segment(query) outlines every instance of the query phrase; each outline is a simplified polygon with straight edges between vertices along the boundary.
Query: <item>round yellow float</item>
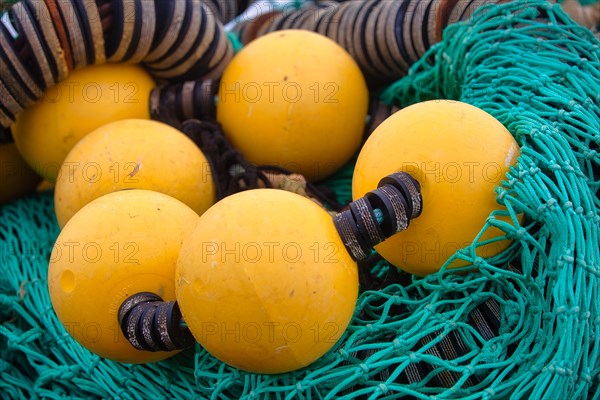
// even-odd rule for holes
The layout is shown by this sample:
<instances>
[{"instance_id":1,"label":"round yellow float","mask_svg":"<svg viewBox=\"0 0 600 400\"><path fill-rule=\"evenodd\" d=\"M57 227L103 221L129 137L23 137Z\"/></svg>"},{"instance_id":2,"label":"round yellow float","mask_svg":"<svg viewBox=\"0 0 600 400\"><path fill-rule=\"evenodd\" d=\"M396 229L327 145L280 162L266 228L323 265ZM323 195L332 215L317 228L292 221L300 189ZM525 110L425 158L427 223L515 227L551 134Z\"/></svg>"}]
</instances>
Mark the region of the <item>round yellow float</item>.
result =
<instances>
[{"instance_id":1,"label":"round yellow float","mask_svg":"<svg viewBox=\"0 0 600 400\"><path fill-rule=\"evenodd\" d=\"M14 143L0 144L0 205L17 199L28 194L33 193L38 185L41 181L41 177L34 171L30 168L28 164L24 161Z\"/></svg>"},{"instance_id":2,"label":"round yellow float","mask_svg":"<svg viewBox=\"0 0 600 400\"><path fill-rule=\"evenodd\" d=\"M458 250L472 243L483 227L491 212L503 208L497 203L494 188L504 179L510 167L514 165L520 153L518 144L502 124L483 110L461 102L445 100L435 100L412 105L394 114L381 124L368 139L360 153L355 169L352 186L353 198L357 199L376 187L381 178L395 172L401 171L409 173L420 183L423 201L422 215L412 221L408 229L395 235L377 246L376 250L392 264L408 272L421 276L435 272ZM478 248L478 255L486 257L495 255L506 248L511 242L507 240L499 240ZM497 228L489 228L480 240L492 239L504 235ZM455 261L450 267L457 267L463 265Z\"/></svg>"},{"instance_id":3,"label":"round yellow float","mask_svg":"<svg viewBox=\"0 0 600 400\"><path fill-rule=\"evenodd\" d=\"M55 191L55 206L58 223L61 227L81 208L93 200L108 193L124 189L145 189L157 191L172 196L185 203L200 215L214 203L216 194L209 163L199 148L186 136L176 129L160 122L148 120L122 120L107 124L93 131L76 144L65 159L57 179Z\"/></svg>"},{"instance_id":4,"label":"round yellow float","mask_svg":"<svg viewBox=\"0 0 600 400\"><path fill-rule=\"evenodd\" d=\"M167 301L175 300L175 268L182 241L192 232L198 218L196 213L180 201L160 193L143 190L128 190L108 194L87 205L69 221L58 237L50 258L48 274L48 281L50 296L55 312L69 334L82 345L96 354L116 361L128 363L141 363L157 361L171 356L175 352L149 352L136 350L125 338L118 323L117 313L123 301L133 294L141 292L153 292Z\"/></svg>"},{"instance_id":5,"label":"round yellow float","mask_svg":"<svg viewBox=\"0 0 600 400\"><path fill-rule=\"evenodd\" d=\"M201 217L194 231L183 244L176 271L177 300L189 329L199 343L209 352L224 362L241 369L258 373L282 373L307 366L327 352L343 334L353 314L358 292L357 266L345 249L340 239L330 215L312 201L292 193L271 189L261 189L243 192L226 198L213 206Z\"/></svg>"},{"instance_id":6,"label":"round yellow float","mask_svg":"<svg viewBox=\"0 0 600 400\"><path fill-rule=\"evenodd\" d=\"M249 161L259 165L276 165L302 174L310 180L319 180L331 174L344 165L359 148L364 128L368 105L368 90L359 67L345 50L329 38L312 32L296 30L284 30L265 35L251 42L235 56L226 69L221 80L218 98L217 117L230 141L240 150Z\"/></svg>"},{"instance_id":7,"label":"round yellow float","mask_svg":"<svg viewBox=\"0 0 600 400\"><path fill-rule=\"evenodd\" d=\"M106 123L122 119L131 118L149 119L149 95L155 84L150 75L140 66L125 64L113 64L107 63L83 68L72 72L66 80L46 91L41 100L18 115L12 129L15 142L28 164L42 176L52 181L56 179L61 164L72 147L86 134Z\"/></svg>"}]
</instances>

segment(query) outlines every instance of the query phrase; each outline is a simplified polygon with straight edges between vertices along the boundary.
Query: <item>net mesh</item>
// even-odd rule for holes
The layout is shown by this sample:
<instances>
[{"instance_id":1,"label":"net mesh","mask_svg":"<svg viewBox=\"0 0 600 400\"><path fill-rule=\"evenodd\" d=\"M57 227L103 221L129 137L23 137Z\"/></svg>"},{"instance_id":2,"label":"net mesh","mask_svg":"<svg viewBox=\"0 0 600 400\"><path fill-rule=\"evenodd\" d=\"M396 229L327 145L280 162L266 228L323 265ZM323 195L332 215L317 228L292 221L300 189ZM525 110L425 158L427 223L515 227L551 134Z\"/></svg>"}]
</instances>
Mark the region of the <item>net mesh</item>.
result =
<instances>
[{"instance_id":1,"label":"net mesh","mask_svg":"<svg viewBox=\"0 0 600 400\"><path fill-rule=\"evenodd\" d=\"M392 398L410 397L423 398L598 398L600 394L600 296L599 292L600 243L600 45L591 32L573 23L558 7L537 0L481 8L472 20L448 27L440 44L434 46L406 77L391 86L382 95L383 100L404 106L418 101L445 98L465 101L492 113L515 135L523 153L497 191L497 199L507 210L492 212L481 232L496 226L514 241L512 247L492 258L477 257L476 249L486 243L479 241L453 255L476 267L460 274L445 271L420 279L397 273L397 279L374 291L362 288L352 323L334 348L310 367L285 375L262 375L246 373L224 365L198 346L163 362L147 365L123 365L99 358L75 343L67 331L79 328L88 335L112 335L116 332L97 332L93 326L62 326L53 312L47 289L47 262L58 231L50 192L0 207L0 396L11 398L48 397L190 398L234 399L271 398L275 399ZM352 170L350 166L327 183L347 201ZM377 275L391 274L386 263L378 263L370 273ZM478 324L485 315L497 315L497 323Z\"/></svg>"}]
</instances>

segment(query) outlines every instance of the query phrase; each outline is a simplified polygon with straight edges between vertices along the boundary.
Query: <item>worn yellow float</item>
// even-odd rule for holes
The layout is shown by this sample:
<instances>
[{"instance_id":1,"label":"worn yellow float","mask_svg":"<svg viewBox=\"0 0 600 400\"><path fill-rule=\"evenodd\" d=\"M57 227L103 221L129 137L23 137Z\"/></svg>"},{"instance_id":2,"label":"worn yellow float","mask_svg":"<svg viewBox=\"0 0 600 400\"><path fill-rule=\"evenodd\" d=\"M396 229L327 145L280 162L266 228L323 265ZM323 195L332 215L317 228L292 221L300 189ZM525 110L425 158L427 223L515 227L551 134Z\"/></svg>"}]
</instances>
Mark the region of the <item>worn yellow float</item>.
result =
<instances>
[{"instance_id":1,"label":"worn yellow float","mask_svg":"<svg viewBox=\"0 0 600 400\"><path fill-rule=\"evenodd\" d=\"M359 148L367 114L369 93L362 74L356 63L345 50L329 38L308 31L286 30L265 35L251 42L236 55L226 69L221 80L218 96L217 117L230 141L251 162L258 165L276 165L302 174L310 180L317 180L327 177L345 164Z\"/></svg>"},{"instance_id":2,"label":"worn yellow float","mask_svg":"<svg viewBox=\"0 0 600 400\"><path fill-rule=\"evenodd\" d=\"M292 193L271 189L258 189L244 192L227 197L213 206L202 216L190 237L184 242L177 265L176 277L177 299L187 325L198 342L208 351L221 360L240 369L260 373L282 373L307 366L327 352L343 334L353 314L358 292L357 266L345 249L330 215L311 200Z\"/></svg>"},{"instance_id":3,"label":"worn yellow float","mask_svg":"<svg viewBox=\"0 0 600 400\"><path fill-rule=\"evenodd\" d=\"M149 100L150 93L155 84L150 75L141 67L136 65L110 63L86 67L73 71L67 79L47 90L39 101L18 115L12 130L15 142L24 158L41 176L52 181L56 179L61 165L71 148L89 132L109 122L129 118L150 119Z\"/></svg>"},{"instance_id":4,"label":"worn yellow float","mask_svg":"<svg viewBox=\"0 0 600 400\"><path fill-rule=\"evenodd\" d=\"M64 161L57 179L55 191L55 208L58 222L61 227L80 209L91 201L108 193L125 189L144 189L157 191L174 197L191 207L196 213L201 214L215 202L216 193L210 166L205 156L192 140L173 127L156 121L135 119L127 119L114 122L104 125L90 133L74 146Z\"/></svg>"},{"instance_id":5,"label":"worn yellow float","mask_svg":"<svg viewBox=\"0 0 600 400\"><path fill-rule=\"evenodd\" d=\"M82 345L94 353L112 360L128 363L141 363L157 361L172 356L174 352L147 352L135 349L122 333L117 316L121 304L132 294L142 292L152 292L167 300L175 300L175 268L182 242L192 231L199 217L192 209L172 197L156 192L144 190L127 190L108 194L92 202L80 210L62 230L55 244L50 258L48 274L48 285L50 296L55 312L67 331Z\"/></svg>"},{"instance_id":6,"label":"worn yellow float","mask_svg":"<svg viewBox=\"0 0 600 400\"><path fill-rule=\"evenodd\" d=\"M14 143L8 143L6 144L0 144L0 205L17 199L21 197L34 192L37 186L41 182L41 177L24 161Z\"/></svg>"},{"instance_id":7,"label":"worn yellow float","mask_svg":"<svg viewBox=\"0 0 600 400\"><path fill-rule=\"evenodd\" d=\"M377 246L376 250L392 264L408 272L421 276L435 272L458 250L472 243L485 224L492 211L503 209L496 201L495 187L504 179L510 167L515 164L520 152L519 146L505 127L489 114L480 109L462 102L446 100L433 100L412 105L394 114L382 123L369 138L360 152L353 175L352 190L354 200L376 188L380 179L385 176L400 171L408 173L419 182L423 201L423 209L420 217L411 222L410 228L393 236ZM492 256L507 248L510 240L502 240L503 232L492 227L483 234L480 241L498 239L478 248L478 255L487 257ZM454 262L450 266L457 267L465 264Z\"/></svg>"}]
</instances>

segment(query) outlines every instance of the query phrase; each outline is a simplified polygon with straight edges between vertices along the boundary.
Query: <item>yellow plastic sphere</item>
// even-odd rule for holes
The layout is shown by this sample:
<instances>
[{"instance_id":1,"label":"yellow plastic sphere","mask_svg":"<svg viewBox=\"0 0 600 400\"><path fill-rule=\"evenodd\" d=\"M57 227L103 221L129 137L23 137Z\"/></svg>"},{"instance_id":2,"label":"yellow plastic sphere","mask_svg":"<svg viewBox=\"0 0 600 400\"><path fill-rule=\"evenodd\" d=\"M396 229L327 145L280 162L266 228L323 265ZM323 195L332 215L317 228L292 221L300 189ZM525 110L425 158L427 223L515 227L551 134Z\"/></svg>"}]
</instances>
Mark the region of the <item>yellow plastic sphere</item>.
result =
<instances>
[{"instance_id":1,"label":"yellow plastic sphere","mask_svg":"<svg viewBox=\"0 0 600 400\"><path fill-rule=\"evenodd\" d=\"M495 187L505 178L510 166L515 163L520 153L518 144L502 124L483 110L461 102L445 100L433 100L412 105L394 114L381 124L369 138L360 153L354 172L352 190L355 199L376 188L380 179L394 172L403 171L412 175L421 184L423 203L423 213L417 218L412 220L408 229L393 236L376 247L377 251L393 265L413 274L421 276L435 272L458 250L472 243L493 210L504 209L496 201ZM504 239L478 248L478 255L486 257L493 256L506 248L511 242ZM503 236L503 232L492 227L483 235L482 240ZM453 262L449 267L465 266L458 262Z\"/></svg>"},{"instance_id":2,"label":"yellow plastic sphere","mask_svg":"<svg viewBox=\"0 0 600 400\"><path fill-rule=\"evenodd\" d=\"M177 299L186 322L195 338L209 352L224 362L241 369L259 373L280 373L295 370L310 364L328 351L342 335L352 317L358 293L357 265L349 256L337 233L330 215L310 200L289 192L272 189L259 189L236 194L219 202L202 215L192 235L184 242L177 265L176 280Z\"/></svg>"},{"instance_id":3,"label":"yellow plastic sphere","mask_svg":"<svg viewBox=\"0 0 600 400\"><path fill-rule=\"evenodd\" d=\"M141 292L153 292L169 302L175 299L175 268L182 241L193 231L198 215L184 204L173 198L157 192L142 190L127 190L106 195L89 204L73 217L59 235L50 258L48 274L49 293L54 310L67 331L83 346L102 357L125 363L140 363L153 362L172 356L175 352L150 352L137 350L127 341L119 326L117 314L120 306L129 296Z\"/></svg>"},{"instance_id":4,"label":"yellow plastic sphere","mask_svg":"<svg viewBox=\"0 0 600 400\"><path fill-rule=\"evenodd\" d=\"M15 141L25 160L45 178L54 181L62 162L72 147L86 134L106 123L122 119L133 118L149 119L149 95L155 84L150 75L142 67L126 64L103 64L83 68L75 71L63 82L48 89L41 100L18 115L15 123L12 128Z\"/></svg>"},{"instance_id":5,"label":"yellow plastic sphere","mask_svg":"<svg viewBox=\"0 0 600 400\"><path fill-rule=\"evenodd\" d=\"M360 69L348 53L331 39L309 31L285 30L265 35L253 41L238 53L227 67L221 80L218 98L217 117L230 141L253 163L275 165L301 173L310 180L319 180L331 174L344 165L359 148L364 128L368 105L368 91Z\"/></svg>"},{"instance_id":6,"label":"yellow plastic sphere","mask_svg":"<svg viewBox=\"0 0 600 400\"><path fill-rule=\"evenodd\" d=\"M38 185L41 181L41 177L34 171L30 167L23 159L19 153L13 142L8 144L0 144L0 205L17 199L28 194L33 193Z\"/></svg>"},{"instance_id":7,"label":"yellow plastic sphere","mask_svg":"<svg viewBox=\"0 0 600 400\"><path fill-rule=\"evenodd\" d=\"M102 195L119 190L132 188L153 190L172 196L185 203L200 215L214 203L216 194L209 163L199 148L185 135L176 129L160 122L149 120L120 120L103 126L90 133L77 143L65 159L57 179L55 193L55 208L58 222L61 227L83 206Z\"/></svg>"}]
</instances>

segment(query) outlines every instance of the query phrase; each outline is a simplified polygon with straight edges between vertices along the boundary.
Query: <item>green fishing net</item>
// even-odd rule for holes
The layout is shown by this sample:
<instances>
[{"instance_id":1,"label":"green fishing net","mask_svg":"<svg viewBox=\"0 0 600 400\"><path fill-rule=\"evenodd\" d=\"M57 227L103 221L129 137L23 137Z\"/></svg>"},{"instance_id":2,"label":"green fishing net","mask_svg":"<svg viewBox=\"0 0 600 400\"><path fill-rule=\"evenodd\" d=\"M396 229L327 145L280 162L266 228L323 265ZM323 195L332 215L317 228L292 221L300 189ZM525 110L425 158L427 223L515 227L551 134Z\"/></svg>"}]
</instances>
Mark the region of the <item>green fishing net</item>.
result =
<instances>
[{"instance_id":1,"label":"green fishing net","mask_svg":"<svg viewBox=\"0 0 600 400\"><path fill-rule=\"evenodd\" d=\"M490 259L477 257L476 248L485 244L476 238L473 245L454 254L473 266L460 273L444 270L424 278L404 277L375 288L362 288L353 320L336 347L311 366L289 374L261 375L242 372L216 360L198 345L166 361L148 365L123 365L97 357L78 345L54 315L47 290L47 263L58 229L54 218L51 192L0 207L0 398L174 398L255 399L412 398L435 399L546 398L551 399L600 398L600 45L591 32L573 23L556 5L534 0L481 8L472 20L447 27L442 42L434 46L406 77L384 90L382 100L402 106L428 99L450 99L466 101L491 113L507 127L521 146L522 155L497 191L497 201L507 208L491 214L481 232L496 226L514 241L512 247ZM326 183L348 201L352 168L348 167ZM69 326L91 335L114 334L83 326ZM370 273L384 275L390 272L384 262L375 265ZM496 323L477 323L487 314L496 316Z\"/></svg>"}]
</instances>

